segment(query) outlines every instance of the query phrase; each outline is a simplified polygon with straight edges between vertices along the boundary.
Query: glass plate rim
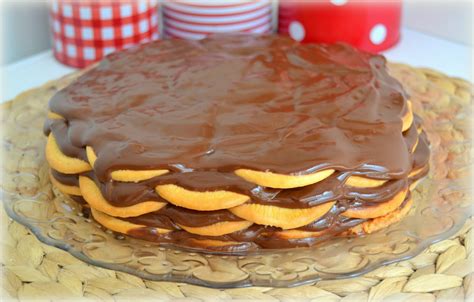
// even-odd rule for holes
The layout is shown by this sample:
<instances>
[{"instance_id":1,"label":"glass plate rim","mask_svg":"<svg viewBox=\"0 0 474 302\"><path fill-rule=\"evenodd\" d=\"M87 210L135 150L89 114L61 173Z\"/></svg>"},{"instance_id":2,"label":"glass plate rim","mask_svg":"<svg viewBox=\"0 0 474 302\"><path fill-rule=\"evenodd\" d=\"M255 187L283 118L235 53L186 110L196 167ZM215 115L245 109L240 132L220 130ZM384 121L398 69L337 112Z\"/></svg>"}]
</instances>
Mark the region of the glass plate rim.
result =
<instances>
[{"instance_id":1,"label":"glass plate rim","mask_svg":"<svg viewBox=\"0 0 474 302\"><path fill-rule=\"evenodd\" d=\"M31 221L24 217L19 216L7 205L13 194L6 192L1 188L0 195L3 201L3 206L9 217L18 223L26 227L38 240L44 244L58 248L70 254L88 265L92 265L106 269L128 273L150 281L177 282L218 289L241 288L256 286L269 286L268 283L253 282L249 276L242 280L224 283L213 282L200 279L192 276L186 276L184 279L172 274L162 275L158 275L136 270L123 265L92 259L66 242L44 236L39 228ZM471 211L466 211L461 215L461 219L448 230L440 234L427 237L417 242L416 246L406 252L401 254L402 256L374 261L360 269L344 274L336 273L332 274L328 273L329 276L333 275L333 277L324 277L319 276L293 281L276 282L270 287L279 288L290 288L313 283L324 280L337 280L357 277L372 271L383 266L414 258L431 245L446 239L454 235L461 229L468 218ZM279 253L291 251L291 249L274 250L264 251L268 254ZM301 250L309 250L319 247L317 246L298 248ZM226 256L212 253L206 253L215 256ZM184 249L184 251L196 253L201 253ZM171 246L167 246L166 248L177 250ZM403 219L396 223L403 223Z\"/></svg>"}]
</instances>

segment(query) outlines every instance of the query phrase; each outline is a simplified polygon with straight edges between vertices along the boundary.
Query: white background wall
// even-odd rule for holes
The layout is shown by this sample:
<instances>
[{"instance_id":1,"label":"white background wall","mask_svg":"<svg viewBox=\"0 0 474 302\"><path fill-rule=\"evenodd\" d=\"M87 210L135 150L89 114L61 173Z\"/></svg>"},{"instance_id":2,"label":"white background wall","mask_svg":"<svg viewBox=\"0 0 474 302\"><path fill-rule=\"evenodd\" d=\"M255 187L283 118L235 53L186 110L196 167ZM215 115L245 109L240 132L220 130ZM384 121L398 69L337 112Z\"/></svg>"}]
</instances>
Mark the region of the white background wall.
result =
<instances>
[{"instance_id":1,"label":"white background wall","mask_svg":"<svg viewBox=\"0 0 474 302\"><path fill-rule=\"evenodd\" d=\"M46 1L21 1L5 0L0 3L0 19L2 23L2 41L1 45L3 53L2 65L11 63L20 59L48 49L50 44L48 13L48 5ZM468 0L404 0L402 25L407 27L460 43L472 45L472 2Z\"/></svg>"},{"instance_id":2,"label":"white background wall","mask_svg":"<svg viewBox=\"0 0 474 302\"><path fill-rule=\"evenodd\" d=\"M472 29L473 25L472 14L472 10L473 2L468 0L441 0L419 1L413 0L411 1L404 1L402 22L404 26L415 30L441 37L448 40L469 45L472 45Z\"/></svg>"},{"instance_id":3,"label":"white background wall","mask_svg":"<svg viewBox=\"0 0 474 302\"><path fill-rule=\"evenodd\" d=\"M47 49L51 46L51 41L49 32L48 3L45 1L28 2L20 1L0 1L0 11L1 31L2 41L0 45L3 55L2 63L7 64L32 55Z\"/></svg>"}]
</instances>

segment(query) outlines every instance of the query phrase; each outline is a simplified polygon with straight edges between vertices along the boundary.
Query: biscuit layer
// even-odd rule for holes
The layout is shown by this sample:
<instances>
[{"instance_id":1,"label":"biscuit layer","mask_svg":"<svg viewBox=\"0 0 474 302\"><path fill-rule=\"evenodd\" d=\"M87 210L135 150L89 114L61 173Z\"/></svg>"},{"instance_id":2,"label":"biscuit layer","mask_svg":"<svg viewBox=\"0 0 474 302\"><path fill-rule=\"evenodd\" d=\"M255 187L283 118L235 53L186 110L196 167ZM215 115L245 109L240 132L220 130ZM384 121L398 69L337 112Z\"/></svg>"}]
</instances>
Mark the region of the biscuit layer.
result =
<instances>
[{"instance_id":1,"label":"biscuit layer","mask_svg":"<svg viewBox=\"0 0 474 302\"><path fill-rule=\"evenodd\" d=\"M47 116L48 119L63 119L65 118L60 115L51 111L48 111Z\"/></svg>"},{"instance_id":2,"label":"biscuit layer","mask_svg":"<svg viewBox=\"0 0 474 302\"><path fill-rule=\"evenodd\" d=\"M336 202L328 202L311 208L299 209L291 209L259 204L245 204L229 209L233 214L243 219L262 225L279 227L283 229L288 229L300 227L308 224L316 220L328 212L335 203Z\"/></svg>"},{"instance_id":3,"label":"biscuit layer","mask_svg":"<svg viewBox=\"0 0 474 302\"><path fill-rule=\"evenodd\" d=\"M94 181L89 178L85 176L79 176L79 184L81 192L83 197L90 206L90 207L95 209L99 211L115 217L134 217L142 215L148 213L152 212L157 211L167 204L163 202L153 201L146 201L132 206L124 207L116 207L109 204L105 199L97 186Z\"/></svg>"},{"instance_id":4,"label":"biscuit layer","mask_svg":"<svg viewBox=\"0 0 474 302\"><path fill-rule=\"evenodd\" d=\"M388 201L372 206L364 206L355 208L351 208L342 213L343 216L353 218L361 218L365 219L379 217L387 214L393 211L401 205L405 199L408 191L409 190L405 189L397 194L395 197Z\"/></svg>"},{"instance_id":5,"label":"biscuit layer","mask_svg":"<svg viewBox=\"0 0 474 302\"><path fill-rule=\"evenodd\" d=\"M247 228L254 223L247 221L227 221L225 222L221 222L213 224L208 226L198 227L192 227L181 225L179 225L181 228L190 233L199 235L208 236L220 236L242 230Z\"/></svg>"},{"instance_id":6,"label":"biscuit layer","mask_svg":"<svg viewBox=\"0 0 474 302\"><path fill-rule=\"evenodd\" d=\"M56 170L62 173L67 174L76 174L89 171L93 168L88 163L80 159L75 158L67 156L61 151L52 133L50 133L47 142L45 152L46 159L51 167Z\"/></svg>"},{"instance_id":7,"label":"biscuit layer","mask_svg":"<svg viewBox=\"0 0 474 302\"><path fill-rule=\"evenodd\" d=\"M411 101L407 101L408 111L406 115L402 118L402 132L403 132L409 129L411 126L413 122L414 118L414 114L413 114Z\"/></svg>"},{"instance_id":8,"label":"biscuit layer","mask_svg":"<svg viewBox=\"0 0 474 302\"><path fill-rule=\"evenodd\" d=\"M264 172L246 169L238 169L234 172L239 176L250 182L266 187L284 189L301 187L316 183L321 181L333 174L335 170L333 169L329 169L309 174L301 175L287 175L269 172Z\"/></svg>"},{"instance_id":9,"label":"biscuit layer","mask_svg":"<svg viewBox=\"0 0 474 302\"><path fill-rule=\"evenodd\" d=\"M199 211L208 211L226 209L245 203L249 200L248 196L241 194L222 190L216 191L200 192L188 190L179 186L171 184L161 185L156 187L157 193L163 198L175 205Z\"/></svg>"},{"instance_id":10,"label":"biscuit layer","mask_svg":"<svg viewBox=\"0 0 474 302\"><path fill-rule=\"evenodd\" d=\"M151 228L144 225L139 225L135 224L113 217L95 209L91 207L91 212L94 219L102 225L109 229L120 233L127 234L130 230L138 228ZM160 228L153 228L154 231L159 234L164 234L170 232L171 230L164 229Z\"/></svg>"},{"instance_id":11,"label":"biscuit layer","mask_svg":"<svg viewBox=\"0 0 474 302\"><path fill-rule=\"evenodd\" d=\"M126 169L124 170L117 170L111 172L111 179L116 181L127 182L133 182L135 183L150 179L158 176L163 175L170 171L165 169L151 170L132 170ZM86 146L86 153L89 163L93 168L98 156L96 154L91 146Z\"/></svg>"},{"instance_id":12,"label":"biscuit layer","mask_svg":"<svg viewBox=\"0 0 474 302\"><path fill-rule=\"evenodd\" d=\"M347 233L352 234L369 234L379 230L387 227L399 221L407 215L413 205L413 201L411 197L403 204L402 207L381 217L374 218L367 221L359 225L349 229Z\"/></svg>"},{"instance_id":13,"label":"biscuit layer","mask_svg":"<svg viewBox=\"0 0 474 302\"><path fill-rule=\"evenodd\" d=\"M77 186L72 186L63 184L58 181L50 172L49 174L51 182L52 182L53 186L54 186L59 189L59 191L65 194L70 195L78 196L82 196L82 194L80 188Z\"/></svg>"},{"instance_id":14,"label":"biscuit layer","mask_svg":"<svg viewBox=\"0 0 474 302\"><path fill-rule=\"evenodd\" d=\"M370 188L377 187L381 186L387 182L387 180L371 179L370 178L353 175L354 176L351 176L346 180L345 185L352 187L361 188Z\"/></svg>"}]
</instances>

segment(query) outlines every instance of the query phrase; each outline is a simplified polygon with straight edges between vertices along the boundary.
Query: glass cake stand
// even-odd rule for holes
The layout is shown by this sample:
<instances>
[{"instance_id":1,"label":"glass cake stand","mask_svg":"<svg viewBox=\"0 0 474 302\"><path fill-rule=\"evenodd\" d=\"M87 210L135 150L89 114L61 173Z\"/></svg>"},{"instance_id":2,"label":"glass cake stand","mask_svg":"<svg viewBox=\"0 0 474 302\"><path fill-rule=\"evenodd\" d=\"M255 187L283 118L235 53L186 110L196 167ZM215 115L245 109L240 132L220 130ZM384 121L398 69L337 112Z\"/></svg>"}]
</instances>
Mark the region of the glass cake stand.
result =
<instances>
[{"instance_id":1,"label":"glass cake stand","mask_svg":"<svg viewBox=\"0 0 474 302\"><path fill-rule=\"evenodd\" d=\"M3 196L5 209L10 217L29 228L43 243L57 247L90 264L114 270L126 272L150 280L174 281L219 288L254 286L289 287L313 282L324 279L348 278L368 272L383 265L413 257L431 244L455 234L462 226L470 213L472 191L469 180L472 161L469 129L471 114L471 97L464 97L459 93L471 87L463 81L448 78L431 71L414 69L404 65L391 65L391 71L405 86L411 95L416 113L424 118L426 131L431 143L430 175L414 191L414 206L407 217L385 229L363 237L334 238L313 247L301 248L266 250L238 255L187 250L171 245L165 246L112 233L91 220L83 216L80 206L54 189L49 181L48 169L43 152L45 141L42 131L42 124L46 115L47 101L59 89L75 78L77 74L52 82L23 94L3 107L4 136L3 141L4 163ZM455 86L454 92L447 91L440 83L440 79Z\"/></svg>"}]
</instances>

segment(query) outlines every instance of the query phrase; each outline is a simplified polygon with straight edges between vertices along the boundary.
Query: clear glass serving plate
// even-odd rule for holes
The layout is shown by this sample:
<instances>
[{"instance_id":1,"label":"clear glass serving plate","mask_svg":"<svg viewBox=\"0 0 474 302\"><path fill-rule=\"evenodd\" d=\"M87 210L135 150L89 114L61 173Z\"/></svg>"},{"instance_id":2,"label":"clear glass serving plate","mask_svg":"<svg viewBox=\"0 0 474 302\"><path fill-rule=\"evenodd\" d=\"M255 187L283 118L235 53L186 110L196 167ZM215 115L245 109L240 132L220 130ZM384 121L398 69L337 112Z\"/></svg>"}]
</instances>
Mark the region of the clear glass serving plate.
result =
<instances>
[{"instance_id":1,"label":"clear glass serving plate","mask_svg":"<svg viewBox=\"0 0 474 302\"><path fill-rule=\"evenodd\" d=\"M49 180L43 149L45 144L42 127L47 110L47 101L55 92L75 78L75 74L24 93L3 107L2 124L4 128L3 143L3 179L2 183L4 206L10 217L29 228L44 243L67 251L76 257L90 264L132 274L146 279L183 282L218 288L256 286L289 287L327 279L345 278L360 275L383 265L415 256L432 243L447 238L460 229L470 213L471 203L470 171L472 162L471 141L469 130L471 115L471 86L462 80L452 79L428 70L421 70L401 65L391 65L391 71L405 86L411 96L415 112L425 120L424 126L431 142L431 170L429 176L418 186L414 195L415 206L403 220L380 231L363 237L335 238L310 248L267 250L240 255L233 255L199 252L169 246L165 246L112 233L82 215L80 205L62 195L53 188Z\"/></svg>"}]
</instances>

